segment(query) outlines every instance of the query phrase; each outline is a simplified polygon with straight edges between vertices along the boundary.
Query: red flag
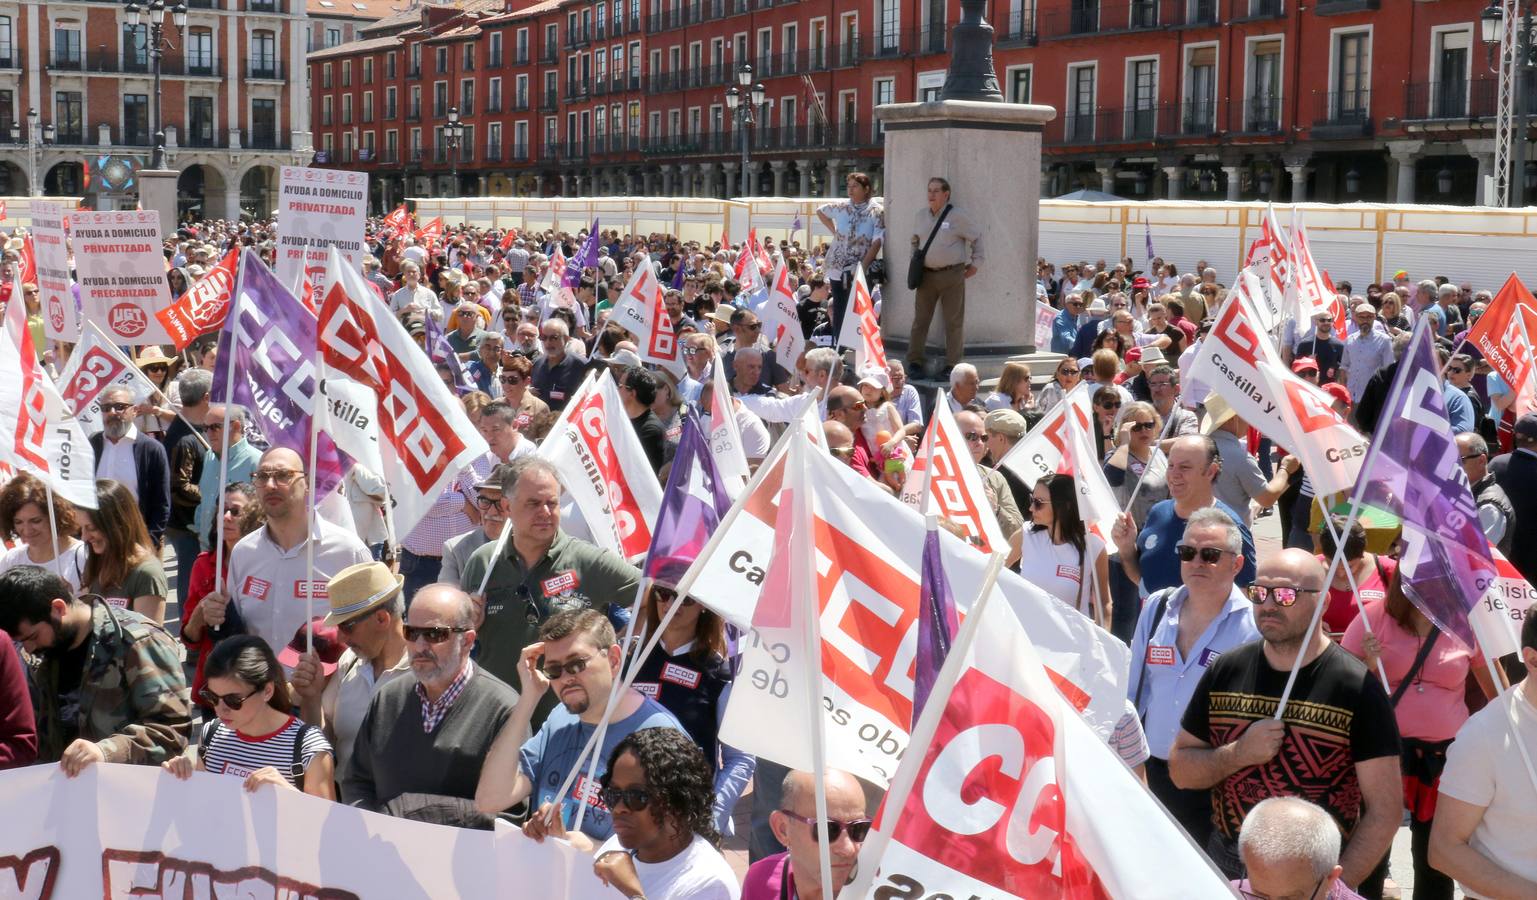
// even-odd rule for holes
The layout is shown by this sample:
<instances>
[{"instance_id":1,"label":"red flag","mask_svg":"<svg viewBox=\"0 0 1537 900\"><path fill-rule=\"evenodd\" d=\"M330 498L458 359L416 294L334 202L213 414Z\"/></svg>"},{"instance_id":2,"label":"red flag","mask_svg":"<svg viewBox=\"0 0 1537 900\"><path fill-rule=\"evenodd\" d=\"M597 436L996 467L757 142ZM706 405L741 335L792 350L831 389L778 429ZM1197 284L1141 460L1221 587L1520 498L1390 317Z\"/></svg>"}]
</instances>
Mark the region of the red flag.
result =
<instances>
[{"instance_id":1,"label":"red flag","mask_svg":"<svg viewBox=\"0 0 1537 900\"><path fill-rule=\"evenodd\" d=\"M508 230L502 239L499 245L500 249L505 252L511 248L517 236L517 229L513 228Z\"/></svg>"},{"instance_id":2,"label":"red flag","mask_svg":"<svg viewBox=\"0 0 1537 900\"><path fill-rule=\"evenodd\" d=\"M239 251L232 248L220 261L173 303L155 314L157 319L165 327L178 351L189 345L197 336L223 329L238 271Z\"/></svg>"},{"instance_id":3,"label":"red flag","mask_svg":"<svg viewBox=\"0 0 1537 900\"><path fill-rule=\"evenodd\" d=\"M7 208L5 200L0 200L0 221L3 221L7 219Z\"/></svg>"},{"instance_id":4,"label":"red flag","mask_svg":"<svg viewBox=\"0 0 1537 900\"><path fill-rule=\"evenodd\" d=\"M415 237L418 242L423 244L430 250L433 244L442 239L444 232L444 224L441 217L435 217L420 229L415 232Z\"/></svg>"},{"instance_id":5,"label":"red flag","mask_svg":"<svg viewBox=\"0 0 1537 900\"><path fill-rule=\"evenodd\" d=\"M1533 394L1533 354L1530 342L1531 334L1537 330L1537 300L1524 286L1516 274L1512 273L1480 318L1469 331L1466 339L1475 345L1496 372L1517 394L1516 416L1537 406L1537 398Z\"/></svg>"},{"instance_id":6,"label":"red flag","mask_svg":"<svg viewBox=\"0 0 1537 900\"><path fill-rule=\"evenodd\" d=\"M37 284L37 268L33 240L30 233L23 238L23 244L19 255L20 281L24 284Z\"/></svg>"},{"instance_id":7,"label":"red flag","mask_svg":"<svg viewBox=\"0 0 1537 900\"><path fill-rule=\"evenodd\" d=\"M393 228L398 232L409 230L413 227L413 218L404 203L383 218L384 224Z\"/></svg>"}]
</instances>

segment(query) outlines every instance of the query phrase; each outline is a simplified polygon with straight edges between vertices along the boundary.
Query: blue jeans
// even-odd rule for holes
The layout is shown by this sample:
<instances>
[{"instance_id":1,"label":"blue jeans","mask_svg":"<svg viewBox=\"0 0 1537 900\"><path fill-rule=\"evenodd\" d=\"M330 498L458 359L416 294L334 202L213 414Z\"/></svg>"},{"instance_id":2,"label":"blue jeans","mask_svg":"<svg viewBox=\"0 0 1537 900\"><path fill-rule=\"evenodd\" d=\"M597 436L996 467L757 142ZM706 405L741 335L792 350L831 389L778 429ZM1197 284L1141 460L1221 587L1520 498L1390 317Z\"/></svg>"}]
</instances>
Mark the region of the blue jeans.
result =
<instances>
[{"instance_id":1,"label":"blue jeans","mask_svg":"<svg viewBox=\"0 0 1537 900\"><path fill-rule=\"evenodd\" d=\"M200 552L200 542L196 535L179 529L168 529L166 533L167 540L171 545L177 561L177 580L176 593L179 605L184 609L188 601L188 591L192 567Z\"/></svg>"},{"instance_id":2,"label":"blue jeans","mask_svg":"<svg viewBox=\"0 0 1537 900\"><path fill-rule=\"evenodd\" d=\"M399 559L399 571L403 578L403 587L405 600L408 605L420 589L437 582L443 559L439 556L421 556L401 547Z\"/></svg>"}]
</instances>

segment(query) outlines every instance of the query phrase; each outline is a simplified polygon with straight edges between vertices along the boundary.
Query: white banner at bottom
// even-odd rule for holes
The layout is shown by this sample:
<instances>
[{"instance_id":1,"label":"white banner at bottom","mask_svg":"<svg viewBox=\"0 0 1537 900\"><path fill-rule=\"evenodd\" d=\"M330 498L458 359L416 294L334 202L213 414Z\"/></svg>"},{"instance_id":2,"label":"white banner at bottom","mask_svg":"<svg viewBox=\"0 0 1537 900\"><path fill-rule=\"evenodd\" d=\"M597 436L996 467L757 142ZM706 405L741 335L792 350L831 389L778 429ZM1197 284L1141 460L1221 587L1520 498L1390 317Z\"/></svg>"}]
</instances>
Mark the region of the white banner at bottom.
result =
<instances>
[{"instance_id":1,"label":"white banner at bottom","mask_svg":"<svg viewBox=\"0 0 1537 900\"><path fill-rule=\"evenodd\" d=\"M56 765L41 765L0 774L0 899L61 900L80 898L292 898L296 900L408 900L412 898L589 898L610 893L594 876L590 857L559 841L532 842L512 827L489 833L400 820L268 786L247 794L238 778L198 773L184 783L154 767L94 765L76 779L67 779Z\"/></svg>"}]
</instances>

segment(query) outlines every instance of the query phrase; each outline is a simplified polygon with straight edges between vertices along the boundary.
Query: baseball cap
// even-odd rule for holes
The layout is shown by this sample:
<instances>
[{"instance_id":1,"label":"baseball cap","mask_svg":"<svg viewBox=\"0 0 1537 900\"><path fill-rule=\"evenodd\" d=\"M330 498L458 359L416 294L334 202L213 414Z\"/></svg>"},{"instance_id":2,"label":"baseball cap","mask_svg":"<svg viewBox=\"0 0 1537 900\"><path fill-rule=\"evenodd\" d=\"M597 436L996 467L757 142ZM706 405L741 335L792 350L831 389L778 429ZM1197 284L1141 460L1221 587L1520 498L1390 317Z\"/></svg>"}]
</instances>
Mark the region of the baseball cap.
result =
<instances>
[{"instance_id":1,"label":"baseball cap","mask_svg":"<svg viewBox=\"0 0 1537 900\"><path fill-rule=\"evenodd\" d=\"M1343 402L1347 408L1352 406L1352 399L1348 389L1344 385L1337 383L1329 383L1321 386L1322 390L1326 393L1330 395L1332 399Z\"/></svg>"},{"instance_id":2,"label":"baseball cap","mask_svg":"<svg viewBox=\"0 0 1537 900\"><path fill-rule=\"evenodd\" d=\"M1125 362L1130 363L1141 363L1143 352L1141 347L1133 347L1126 350L1124 357Z\"/></svg>"},{"instance_id":3,"label":"baseball cap","mask_svg":"<svg viewBox=\"0 0 1537 900\"><path fill-rule=\"evenodd\" d=\"M1309 357L1297 357L1292 364L1292 369L1293 373L1297 374L1310 369L1318 372L1320 368L1315 358Z\"/></svg>"},{"instance_id":4,"label":"baseball cap","mask_svg":"<svg viewBox=\"0 0 1537 900\"><path fill-rule=\"evenodd\" d=\"M1530 439L1537 439L1537 413L1526 413L1518 418L1513 428L1513 433L1517 436Z\"/></svg>"},{"instance_id":5,"label":"baseball cap","mask_svg":"<svg viewBox=\"0 0 1537 900\"><path fill-rule=\"evenodd\" d=\"M278 653L278 661L290 670L298 665L300 657L306 650L306 629L313 629L313 650L320 662L323 673L328 676L336 670L338 661L346 648L339 636L338 629L333 625L326 625L324 617L317 616L308 623L300 626L287 646Z\"/></svg>"},{"instance_id":6,"label":"baseball cap","mask_svg":"<svg viewBox=\"0 0 1537 900\"><path fill-rule=\"evenodd\" d=\"M985 430L998 433L1014 439L1022 438L1028 430L1027 420L1016 410L1006 408L994 410L988 413L984 420Z\"/></svg>"},{"instance_id":7,"label":"baseball cap","mask_svg":"<svg viewBox=\"0 0 1537 900\"><path fill-rule=\"evenodd\" d=\"M641 359L635 352L628 349L620 349L611 354L606 361L610 365L614 366L633 367L642 367L643 364Z\"/></svg>"}]
</instances>

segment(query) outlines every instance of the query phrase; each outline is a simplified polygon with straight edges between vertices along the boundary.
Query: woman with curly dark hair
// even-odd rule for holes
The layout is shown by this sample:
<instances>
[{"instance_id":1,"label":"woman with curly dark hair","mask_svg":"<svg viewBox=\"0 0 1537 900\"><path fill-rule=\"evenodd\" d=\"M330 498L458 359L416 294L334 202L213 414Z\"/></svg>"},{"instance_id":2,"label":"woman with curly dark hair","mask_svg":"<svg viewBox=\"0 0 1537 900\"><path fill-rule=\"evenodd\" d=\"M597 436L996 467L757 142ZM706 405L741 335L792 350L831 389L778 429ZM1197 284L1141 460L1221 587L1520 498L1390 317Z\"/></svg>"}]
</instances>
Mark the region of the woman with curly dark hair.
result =
<instances>
[{"instance_id":1,"label":"woman with curly dark hair","mask_svg":"<svg viewBox=\"0 0 1537 900\"><path fill-rule=\"evenodd\" d=\"M717 849L720 837L713 822L711 768L697 745L683 732L671 728L655 727L636 730L613 748L599 796L611 812L614 834L598 849L594 869L598 877L624 897L651 900L738 900L741 891L734 873Z\"/></svg>"}]
</instances>

